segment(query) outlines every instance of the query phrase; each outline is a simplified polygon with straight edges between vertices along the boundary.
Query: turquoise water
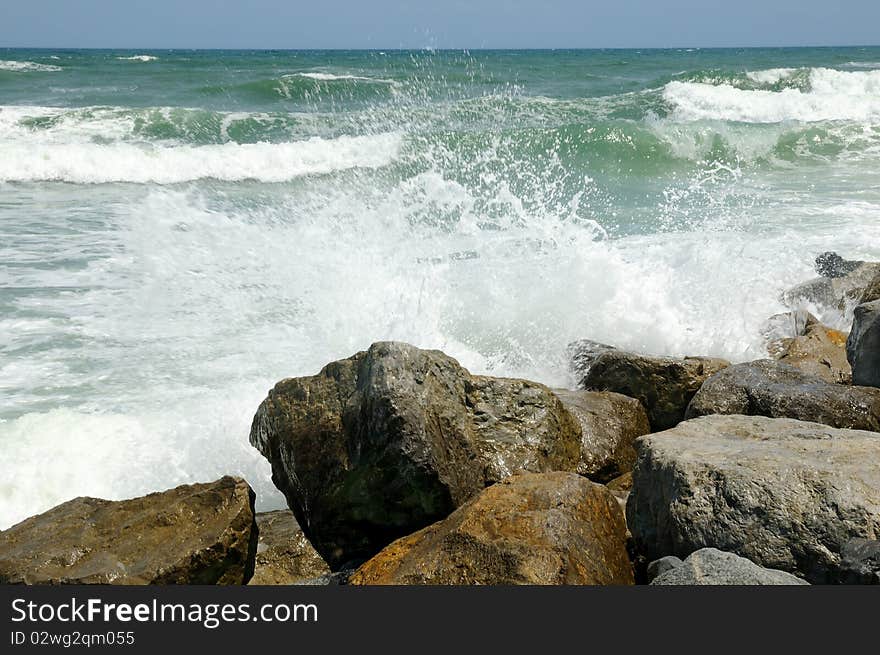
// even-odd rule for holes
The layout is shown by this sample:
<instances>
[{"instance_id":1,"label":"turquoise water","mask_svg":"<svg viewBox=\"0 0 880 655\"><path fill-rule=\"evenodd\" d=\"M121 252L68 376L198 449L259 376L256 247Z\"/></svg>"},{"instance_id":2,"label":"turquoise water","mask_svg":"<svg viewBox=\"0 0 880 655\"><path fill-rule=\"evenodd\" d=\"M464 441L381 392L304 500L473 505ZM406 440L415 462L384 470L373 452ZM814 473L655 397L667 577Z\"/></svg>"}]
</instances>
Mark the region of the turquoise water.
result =
<instances>
[{"instance_id":1,"label":"turquoise water","mask_svg":"<svg viewBox=\"0 0 880 655\"><path fill-rule=\"evenodd\" d=\"M287 52L0 50L0 444L10 463L0 485L0 528L78 494L117 498L228 473L242 474L257 488L261 508L281 504L262 459L246 444L250 418L268 388L281 377L306 374L383 338L446 350L475 372L529 377L551 384L569 384L564 345L583 336L655 354L716 354L738 361L761 357L760 323L781 309L779 291L810 276L815 254L833 248L852 258L880 258L880 48L813 49L406 52ZM847 325L831 308L812 307L832 324Z\"/></svg>"}]
</instances>

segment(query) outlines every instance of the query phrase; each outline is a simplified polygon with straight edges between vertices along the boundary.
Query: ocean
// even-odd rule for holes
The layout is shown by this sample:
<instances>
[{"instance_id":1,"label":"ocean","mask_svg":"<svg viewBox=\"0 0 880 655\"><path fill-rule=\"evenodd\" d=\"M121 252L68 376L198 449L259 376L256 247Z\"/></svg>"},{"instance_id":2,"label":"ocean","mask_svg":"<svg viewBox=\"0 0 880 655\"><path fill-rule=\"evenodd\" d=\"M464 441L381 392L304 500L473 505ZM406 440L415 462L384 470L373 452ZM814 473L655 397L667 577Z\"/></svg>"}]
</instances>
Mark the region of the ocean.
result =
<instances>
[{"instance_id":1,"label":"ocean","mask_svg":"<svg viewBox=\"0 0 880 655\"><path fill-rule=\"evenodd\" d=\"M118 499L229 474L243 475L256 490L261 510L283 506L266 462L247 442L251 418L268 389L283 377L308 375L379 340L401 340L451 353L474 373L525 377L553 385L570 386L565 344L583 337L651 354L720 356L740 362L765 356L760 325L783 308L779 292L813 276L813 258L828 249L852 259L880 259L880 48L804 48L800 49L533 51L127 51L0 49L0 446L6 463L0 484L0 529L79 494ZM848 327L830 308L811 307L831 324Z\"/></svg>"}]
</instances>

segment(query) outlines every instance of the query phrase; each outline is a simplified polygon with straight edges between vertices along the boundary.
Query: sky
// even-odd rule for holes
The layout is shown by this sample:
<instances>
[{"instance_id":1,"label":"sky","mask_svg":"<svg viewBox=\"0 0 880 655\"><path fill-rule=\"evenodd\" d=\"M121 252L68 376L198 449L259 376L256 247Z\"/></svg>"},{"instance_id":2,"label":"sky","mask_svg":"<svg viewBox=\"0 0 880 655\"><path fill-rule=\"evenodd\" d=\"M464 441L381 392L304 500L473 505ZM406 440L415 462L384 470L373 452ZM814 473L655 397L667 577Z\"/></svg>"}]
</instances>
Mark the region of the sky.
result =
<instances>
[{"instance_id":1,"label":"sky","mask_svg":"<svg viewBox=\"0 0 880 655\"><path fill-rule=\"evenodd\" d=\"M792 46L801 45L877 45L880 41L880 0L464 0L317 0L236 0L0 0L0 47L217 48L311 49L316 48L543 48Z\"/></svg>"}]
</instances>

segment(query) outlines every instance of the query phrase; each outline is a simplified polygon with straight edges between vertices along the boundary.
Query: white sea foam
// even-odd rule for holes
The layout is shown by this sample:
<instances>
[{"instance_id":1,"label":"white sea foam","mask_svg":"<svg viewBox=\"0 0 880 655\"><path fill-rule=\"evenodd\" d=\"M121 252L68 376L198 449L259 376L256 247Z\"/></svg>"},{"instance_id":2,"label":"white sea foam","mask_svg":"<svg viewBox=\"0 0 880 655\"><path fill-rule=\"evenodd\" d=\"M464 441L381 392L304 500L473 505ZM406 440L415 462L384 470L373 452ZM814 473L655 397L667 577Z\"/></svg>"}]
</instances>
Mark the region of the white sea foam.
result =
<instances>
[{"instance_id":1,"label":"white sea foam","mask_svg":"<svg viewBox=\"0 0 880 655\"><path fill-rule=\"evenodd\" d=\"M790 76L797 71L797 69L787 68L777 68L758 71L747 72L746 76L750 79L761 84L774 84Z\"/></svg>"},{"instance_id":2,"label":"white sea foam","mask_svg":"<svg viewBox=\"0 0 880 655\"><path fill-rule=\"evenodd\" d=\"M673 117L682 121L715 120L754 123L772 123L788 121L810 122L844 120L875 123L880 120L880 71L840 71L823 68L811 69L809 76L809 92L787 87L779 91L738 89L729 84L716 85L673 81L663 88L663 98L673 107ZM765 71L755 74L767 81L783 74L778 71Z\"/></svg>"},{"instance_id":3,"label":"white sea foam","mask_svg":"<svg viewBox=\"0 0 880 655\"><path fill-rule=\"evenodd\" d=\"M125 57L121 56L115 58L118 60L136 61L143 62L157 61L158 57L150 55L145 55L137 55Z\"/></svg>"},{"instance_id":4,"label":"white sea foam","mask_svg":"<svg viewBox=\"0 0 880 655\"><path fill-rule=\"evenodd\" d=\"M33 143L18 140L2 144L4 156L0 161L0 181L33 181L44 180L86 183L124 182L170 184L208 178L228 181L251 180L266 182L280 182L311 174L325 174L353 168L376 168L389 164L398 155L402 136L392 133L373 136L344 136L333 139L314 138L290 143L225 144L204 146L141 144L120 142L108 144L86 143Z\"/></svg>"},{"instance_id":5,"label":"white sea foam","mask_svg":"<svg viewBox=\"0 0 880 655\"><path fill-rule=\"evenodd\" d=\"M63 70L61 67L53 65L27 61L0 61L0 70L16 72L57 72Z\"/></svg>"},{"instance_id":6,"label":"white sea foam","mask_svg":"<svg viewBox=\"0 0 880 655\"><path fill-rule=\"evenodd\" d=\"M292 76L301 77L318 81L327 81L327 82L348 80L355 81L360 81L372 83L395 84L394 80L353 75L349 74L333 74L321 72L301 72L292 74Z\"/></svg>"}]
</instances>

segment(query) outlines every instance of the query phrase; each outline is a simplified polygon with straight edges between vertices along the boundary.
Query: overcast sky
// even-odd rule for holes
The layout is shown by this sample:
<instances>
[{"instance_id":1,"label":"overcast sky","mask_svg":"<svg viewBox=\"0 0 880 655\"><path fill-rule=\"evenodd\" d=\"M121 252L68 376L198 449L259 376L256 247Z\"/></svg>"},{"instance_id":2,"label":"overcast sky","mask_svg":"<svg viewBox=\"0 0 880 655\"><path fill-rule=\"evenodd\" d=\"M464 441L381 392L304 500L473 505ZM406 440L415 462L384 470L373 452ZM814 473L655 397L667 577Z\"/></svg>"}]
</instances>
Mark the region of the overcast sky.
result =
<instances>
[{"instance_id":1,"label":"overcast sky","mask_svg":"<svg viewBox=\"0 0 880 655\"><path fill-rule=\"evenodd\" d=\"M880 43L880 0L550 0L321 0L314 2L283 0L0 0L0 47L223 48L489 48L638 47L796 45L872 45Z\"/></svg>"}]
</instances>

